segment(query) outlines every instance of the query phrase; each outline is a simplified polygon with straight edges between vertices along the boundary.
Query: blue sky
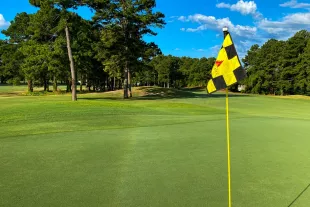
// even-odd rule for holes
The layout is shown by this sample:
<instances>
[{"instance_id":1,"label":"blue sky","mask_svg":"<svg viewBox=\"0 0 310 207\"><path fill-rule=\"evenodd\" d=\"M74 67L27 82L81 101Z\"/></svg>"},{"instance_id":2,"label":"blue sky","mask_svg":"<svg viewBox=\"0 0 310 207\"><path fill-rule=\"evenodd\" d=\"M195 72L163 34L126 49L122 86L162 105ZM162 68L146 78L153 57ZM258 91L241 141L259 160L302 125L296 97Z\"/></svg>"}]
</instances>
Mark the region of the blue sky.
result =
<instances>
[{"instance_id":1,"label":"blue sky","mask_svg":"<svg viewBox=\"0 0 310 207\"><path fill-rule=\"evenodd\" d=\"M270 38L285 40L296 32L302 29L310 30L310 0L256 0L252 1L240 0L157 0L157 5L156 10L163 12L167 23L164 29L156 30L159 34L155 37L144 37L148 41L153 41L158 44L164 54L171 54L177 56L204 57L216 56L223 38L222 31L222 26L228 26L240 56L243 57L250 46L256 43L260 45ZM28 13L32 13L36 12L36 8L31 6L27 0L12 0L1 2L0 15L0 30L8 27L11 20L13 20L16 14L24 11ZM77 12L85 18L90 19L93 14L86 8L82 8ZM0 38L5 38L1 34Z\"/></svg>"}]
</instances>

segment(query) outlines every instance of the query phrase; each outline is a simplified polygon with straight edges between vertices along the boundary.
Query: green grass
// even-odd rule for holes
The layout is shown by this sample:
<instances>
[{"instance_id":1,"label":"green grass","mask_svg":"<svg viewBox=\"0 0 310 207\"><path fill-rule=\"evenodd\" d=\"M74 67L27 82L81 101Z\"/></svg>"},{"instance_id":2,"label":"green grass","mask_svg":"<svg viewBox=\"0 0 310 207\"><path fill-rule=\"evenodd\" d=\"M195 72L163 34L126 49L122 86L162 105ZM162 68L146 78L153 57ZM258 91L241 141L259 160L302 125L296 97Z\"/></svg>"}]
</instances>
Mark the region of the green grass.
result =
<instances>
[{"instance_id":1,"label":"green grass","mask_svg":"<svg viewBox=\"0 0 310 207\"><path fill-rule=\"evenodd\" d=\"M180 91L155 88L135 89L135 94L142 95L131 100L121 100L119 92L79 95L79 102L70 102L70 95L28 96L0 96L0 206L116 206L120 207L155 206L202 206L227 207L227 166L225 112L225 98L223 94L206 95L204 91L192 90L184 90ZM254 206L275 207L287 207L297 198L292 207L308 207L310 202L310 189L299 195L310 184L310 131L310 99L284 99L262 96L232 95L230 99L232 186L232 194L233 206L244 207Z\"/></svg>"}]
</instances>

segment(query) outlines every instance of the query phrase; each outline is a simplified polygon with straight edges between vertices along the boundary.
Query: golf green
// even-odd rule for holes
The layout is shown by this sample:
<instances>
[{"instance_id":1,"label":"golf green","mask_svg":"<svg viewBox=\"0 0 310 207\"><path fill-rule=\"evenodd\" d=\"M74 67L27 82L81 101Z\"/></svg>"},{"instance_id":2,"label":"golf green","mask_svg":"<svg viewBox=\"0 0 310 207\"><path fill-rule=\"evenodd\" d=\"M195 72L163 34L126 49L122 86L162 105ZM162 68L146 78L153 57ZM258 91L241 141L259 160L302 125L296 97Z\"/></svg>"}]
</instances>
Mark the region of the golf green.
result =
<instances>
[{"instance_id":1,"label":"golf green","mask_svg":"<svg viewBox=\"0 0 310 207\"><path fill-rule=\"evenodd\" d=\"M226 207L228 202L227 179L227 157L225 107L225 94L206 95L204 91L189 91L180 92L175 99L171 96L153 96L137 97L132 100L118 99L115 95L97 94L80 94L78 102L71 102L68 95L30 97L26 96L4 96L0 98L0 206L67 206L117 206L121 207L172 206L195 206ZM310 98L278 98L274 97L230 94L231 153L232 206L245 207L255 206L274 207L308 207L310 203Z\"/></svg>"}]
</instances>

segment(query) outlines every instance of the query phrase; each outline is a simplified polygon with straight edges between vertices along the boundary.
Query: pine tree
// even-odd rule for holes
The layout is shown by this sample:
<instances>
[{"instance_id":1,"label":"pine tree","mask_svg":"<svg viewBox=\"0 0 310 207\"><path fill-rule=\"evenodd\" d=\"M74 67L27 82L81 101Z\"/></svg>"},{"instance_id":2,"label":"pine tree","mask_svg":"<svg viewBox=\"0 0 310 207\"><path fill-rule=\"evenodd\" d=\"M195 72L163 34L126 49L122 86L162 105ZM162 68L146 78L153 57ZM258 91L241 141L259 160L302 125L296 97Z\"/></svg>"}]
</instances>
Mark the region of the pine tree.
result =
<instances>
[{"instance_id":1,"label":"pine tree","mask_svg":"<svg viewBox=\"0 0 310 207\"><path fill-rule=\"evenodd\" d=\"M101 28L103 40L106 40L105 36L108 35L106 30L110 30L110 32L115 38L111 43L114 50L108 50L105 55L106 59L110 59L116 55L117 55L119 59L123 61L122 65L124 73L124 98L129 98L128 90L130 88L131 66L135 65L135 62L142 56L141 50L146 45L142 38L146 34L155 35L157 34L151 30L151 27L162 27L165 23L163 19L164 17L163 13L153 11L156 5L154 0L109 0L111 1L94 0L85 2L96 11L95 15L93 19Z\"/></svg>"}]
</instances>

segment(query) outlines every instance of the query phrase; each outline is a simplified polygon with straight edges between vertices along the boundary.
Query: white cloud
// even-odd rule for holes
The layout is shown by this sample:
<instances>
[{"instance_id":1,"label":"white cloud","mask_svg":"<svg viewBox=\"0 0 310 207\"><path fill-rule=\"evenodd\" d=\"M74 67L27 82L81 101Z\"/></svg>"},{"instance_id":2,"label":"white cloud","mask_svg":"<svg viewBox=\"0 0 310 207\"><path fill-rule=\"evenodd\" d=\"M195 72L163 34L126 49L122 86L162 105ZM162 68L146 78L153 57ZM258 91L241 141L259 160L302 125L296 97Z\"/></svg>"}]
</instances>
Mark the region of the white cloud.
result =
<instances>
[{"instance_id":1,"label":"white cloud","mask_svg":"<svg viewBox=\"0 0 310 207\"><path fill-rule=\"evenodd\" d=\"M238 53L241 58L246 54L247 49L252 45L256 43L261 43L261 41L266 39L261 37L256 26L241 25L237 25L233 24L229 18L217 18L213 16L208 16L200 14L196 14L186 17L182 18L182 22L188 22L197 23L200 25L195 28L182 28L181 31L192 32L196 32L208 30L214 30L212 31L222 32L222 27L227 26L229 30L233 35L234 40ZM206 50L204 49L192 49L198 52L210 52L211 56L216 56L221 46L220 44ZM220 37L220 33L219 33L215 36ZM244 41L243 45L240 41Z\"/></svg>"},{"instance_id":2,"label":"white cloud","mask_svg":"<svg viewBox=\"0 0 310 207\"><path fill-rule=\"evenodd\" d=\"M179 18L179 16L170 16L167 22L170 23L174 22L175 20Z\"/></svg>"},{"instance_id":3,"label":"white cloud","mask_svg":"<svg viewBox=\"0 0 310 207\"><path fill-rule=\"evenodd\" d=\"M216 4L216 7L219 8L227 8L231 10L231 11L235 11L239 12L243 15L251 15L256 18L258 18L262 16L257 10L257 6L255 2L253 1L246 1L240 0L235 4L228 4L223 2L221 3Z\"/></svg>"},{"instance_id":4,"label":"white cloud","mask_svg":"<svg viewBox=\"0 0 310 207\"><path fill-rule=\"evenodd\" d=\"M231 22L229 18L216 19L216 17L212 16L207 16L200 14L194 14L196 15L191 15L186 18L185 16L185 21L189 21L200 24L200 26L196 28L189 28L185 29L183 28L181 29L182 31L193 32L201 31L209 29L212 30L221 31L224 26L228 27L230 31L239 36L242 37L252 38L256 35L257 29L256 27L247 26L239 25L235 25Z\"/></svg>"},{"instance_id":5,"label":"white cloud","mask_svg":"<svg viewBox=\"0 0 310 207\"><path fill-rule=\"evenodd\" d=\"M1 13L0 16L0 28L4 28L9 26L11 24L5 20L3 15Z\"/></svg>"},{"instance_id":6,"label":"white cloud","mask_svg":"<svg viewBox=\"0 0 310 207\"><path fill-rule=\"evenodd\" d=\"M257 6L255 2L253 1L245 2L242 0L241 0L236 3L238 4L235 4L231 5L231 10L233 11L237 11L244 15L251 14L255 14L256 10L257 10Z\"/></svg>"},{"instance_id":7,"label":"white cloud","mask_svg":"<svg viewBox=\"0 0 310 207\"><path fill-rule=\"evenodd\" d=\"M310 12L308 13L297 13L288 15L284 17L280 20L279 21L275 21L264 19L259 22L258 25L259 28L265 31L271 35L278 38L286 38L292 35L298 31L304 29L310 29L310 23L309 25L310 19Z\"/></svg>"},{"instance_id":8,"label":"white cloud","mask_svg":"<svg viewBox=\"0 0 310 207\"><path fill-rule=\"evenodd\" d=\"M252 44L252 42L248 40L243 40L245 41L240 40L240 44L246 47L250 47Z\"/></svg>"},{"instance_id":9,"label":"white cloud","mask_svg":"<svg viewBox=\"0 0 310 207\"><path fill-rule=\"evenodd\" d=\"M178 48L173 49L176 51L180 51L182 49Z\"/></svg>"},{"instance_id":10,"label":"white cloud","mask_svg":"<svg viewBox=\"0 0 310 207\"><path fill-rule=\"evenodd\" d=\"M181 21L186 21L186 17L185 16L181 16L177 19Z\"/></svg>"},{"instance_id":11,"label":"white cloud","mask_svg":"<svg viewBox=\"0 0 310 207\"><path fill-rule=\"evenodd\" d=\"M211 30L216 32L216 37L221 37L222 28L226 26L233 36L236 48L240 57L244 57L248 50L253 44L257 44L261 45L269 39L274 38L280 40L285 40L293 35L297 32L304 29L306 30L310 30L310 12L300 12L286 15L277 19L263 18L263 15L257 11L257 7L254 1L248 1L240 0L235 4L221 3L217 4L217 8L228 8L233 11L238 11L245 15L250 14L254 17L261 17L255 19L252 25L248 25L234 24L228 17L224 18L218 18L214 16L209 16L201 14L195 14L187 16L181 16L177 19L191 26L182 28L180 31L196 33L194 32L209 31ZM291 0L291 1L281 4L282 7L299 8L310 8L310 3L301 3L296 0ZM207 51L215 55L218 51L218 47L214 46L206 50L202 49L192 49L198 52ZM193 22L197 26L192 26Z\"/></svg>"},{"instance_id":12,"label":"white cloud","mask_svg":"<svg viewBox=\"0 0 310 207\"><path fill-rule=\"evenodd\" d=\"M296 0L292 0L287 2L286 2L282 4L279 5L282 7L297 8L301 8L310 9L310 3L300 3Z\"/></svg>"},{"instance_id":13,"label":"white cloud","mask_svg":"<svg viewBox=\"0 0 310 207\"><path fill-rule=\"evenodd\" d=\"M303 29L310 30L310 11L305 13L298 13L290 14L286 16L279 20L261 19L255 23L256 26L241 25L237 24L233 24L229 18L221 18L217 19L216 17L199 14L190 15L190 16L182 18L184 21L188 21L199 24L199 26L194 28L182 28L181 31L192 32L196 32L208 30L221 31L223 27L227 26L231 32L238 38L243 41L248 40L256 41L260 42L260 39L276 38L280 39L284 39L292 35L298 31Z\"/></svg>"},{"instance_id":14,"label":"white cloud","mask_svg":"<svg viewBox=\"0 0 310 207\"><path fill-rule=\"evenodd\" d=\"M201 25L203 26L200 26L196 28L188 28L184 31L190 32L194 32L201 31L208 29L204 26L206 25Z\"/></svg>"},{"instance_id":15,"label":"white cloud","mask_svg":"<svg viewBox=\"0 0 310 207\"><path fill-rule=\"evenodd\" d=\"M229 8L232 6L230 4L224 3L223 2L221 3L216 4L216 7L219 8Z\"/></svg>"}]
</instances>

